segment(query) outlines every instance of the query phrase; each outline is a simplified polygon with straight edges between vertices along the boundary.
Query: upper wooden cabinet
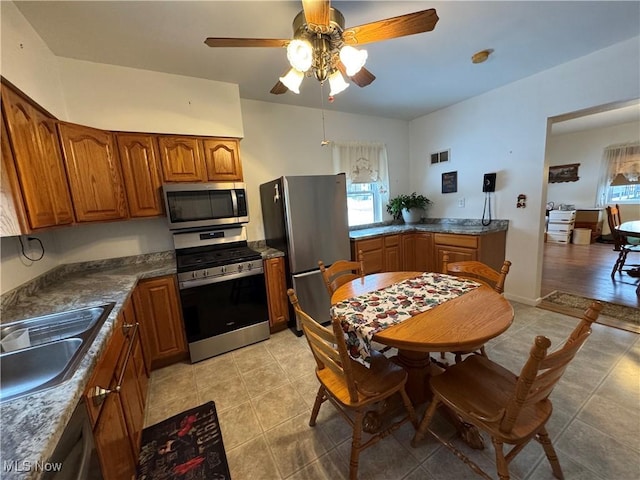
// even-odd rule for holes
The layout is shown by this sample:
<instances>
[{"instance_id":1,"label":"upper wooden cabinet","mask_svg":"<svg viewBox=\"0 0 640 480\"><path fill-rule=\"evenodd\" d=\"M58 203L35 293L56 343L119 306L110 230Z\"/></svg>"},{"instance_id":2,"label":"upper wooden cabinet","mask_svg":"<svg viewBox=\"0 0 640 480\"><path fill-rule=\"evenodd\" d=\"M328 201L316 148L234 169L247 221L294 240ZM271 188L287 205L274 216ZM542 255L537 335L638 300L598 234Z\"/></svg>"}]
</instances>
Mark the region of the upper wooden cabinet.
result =
<instances>
[{"instance_id":1,"label":"upper wooden cabinet","mask_svg":"<svg viewBox=\"0 0 640 480\"><path fill-rule=\"evenodd\" d=\"M159 136L158 139L163 177L166 182L194 182L217 181L242 181L242 170L239 155L239 143L237 139L225 139L178 136Z\"/></svg>"},{"instance_id":2,"label":"upper wooden cabinet","mask_svg":"<svg viewBox=\"0 0 640 480\"><path fill-rule=\"evenodd\" d=\"M236 139L221 139L211 138L202 140L207 176L208 181L242 181L243 177L242 168L239 155L239 141Z\"/></svg>"},{"instance_id":3,"label":"upper wooden cabinet","mask_svg":"<svg viewBox=\"0 0 640 480\"><path fill-rule=\"evenodd\" d=\"M5 126L4 117L0 115L1 132L0 136L1 152L0 181L0 236L16 236L29 231L29 226L21 196L19 183L12 152L9 144L8 133Z\"/></svg>"},{"instance_id":4,"label":"upper wooden cabinet","mask_svg":"<svg viewBox=\"0 0 640 480\"><path fill-rule=\"evenodd\" d=\"M68 175L76 218L78 222L86 222L124 219L128 217L122 176L118 160L113 136L111 132L68 123L58 123L65 163Z\"/></svg>"},{"instance_id":5,"label":"upper wooden cabinet","mask_svg":"<svg viewBox=\"0 0 640 480\"><path fill-rule=\"evenodd\" d=\"M158 139L163 177L166 182L201 182L206 181L206 173L203 155L201 149L199 140L194 137L160 136Z\"/></svg>"},{"instance_id":6,"label":"upper wooden cabinet","mask_svg":"<svg viewBox=\"0 0 640 480\"><path fill-rule=\"evenodd\" d=\"M14 160L22 199L18 199L18 192L14 192L14 197L19 203L23 203L30 229L37 229L59 225L71 224L74 220L71 200L55 127L55 120L45 115L25 99L2 84L2 107Z\"/></svg>"},{"instance_id":7,"label":"upper wooden cabinet","mask_svg":"<svg viewBox=\"0 0 640 480\"><path fill-rule=\"evenodd\" d=\"M160 169L159 154L155 136L144 134L137 134L117 133L116 138L129 211L131 217L146 217L159 216L164 213L162 194L161 188L162 184Z\"/></svg>"}]
</instances>

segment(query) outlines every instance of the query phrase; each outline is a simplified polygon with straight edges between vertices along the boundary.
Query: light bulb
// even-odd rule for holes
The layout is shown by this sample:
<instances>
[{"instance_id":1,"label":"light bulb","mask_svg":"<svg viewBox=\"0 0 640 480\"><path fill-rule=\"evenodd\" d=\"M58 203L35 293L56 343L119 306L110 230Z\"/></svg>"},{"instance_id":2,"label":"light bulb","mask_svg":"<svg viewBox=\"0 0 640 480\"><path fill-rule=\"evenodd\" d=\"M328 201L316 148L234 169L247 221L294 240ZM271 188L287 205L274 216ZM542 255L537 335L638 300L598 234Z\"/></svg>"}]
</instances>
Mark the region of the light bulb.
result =
<instances>
[{"instance_id":1,"label":"light bulb","mask_svg":"<svg viewBox=\"0 0 640 480\"><path fill-rule=\"evenodd\" d=\"M329 82L330 86L330 95L333 96L345 90L349 85L344 79L341 73L337 70L328 77Z\"/></svg>"},{"instance_id":2,"label":"light bulb","mask_svg":"<svg viewBox=\"0 0 640 480\"><path fill-rule=\"evenodd\" d=\"M291 91L296 94L299 94L299 88L305 75L300 71L296 70L295 68L291 68L284 77L280 77L279 80Z\"/></svg>"},{"instance_id":3,"label":"light bulb","mask_svg":"<svg viewBox=\"0 0 640 480\"><path fill-rule=\"evenodd\" d=\"M346 72L348 76L352 76L359 72L366 62L368 55L367 50L357 50L356 48L346 45L340 51L340 59L346 68Z\"/></svg>"},{"instance_id":4,"label":"light bulb","mask_svg":"<svg viewBox=\"0 0 640 480\"><path fill-rule=\"evenodd\" d=\"M311 44L306 41L295 39L291 41L287 47L287 57L292 67L301 72L305 72L312 66L313 52Z\"/></svg>"}]
</instances>

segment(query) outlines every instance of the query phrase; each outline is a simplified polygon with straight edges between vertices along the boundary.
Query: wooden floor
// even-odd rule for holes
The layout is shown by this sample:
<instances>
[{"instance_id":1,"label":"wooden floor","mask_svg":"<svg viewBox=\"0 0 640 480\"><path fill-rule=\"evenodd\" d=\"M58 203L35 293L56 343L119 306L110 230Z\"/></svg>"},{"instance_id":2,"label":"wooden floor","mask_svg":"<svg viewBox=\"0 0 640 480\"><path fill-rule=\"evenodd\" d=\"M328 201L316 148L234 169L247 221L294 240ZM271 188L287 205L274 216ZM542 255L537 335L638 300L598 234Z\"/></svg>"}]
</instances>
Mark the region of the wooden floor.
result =
<instances>
[{"instance_id":1,"label":"wooden floor","mask_svg":"<svg viewBox=\"0 0 640 480\"><path fill-rule=\"evenodd\" d=\"M558 290L612 303L635 307L640 307L640 298L636 292L640 278L634 278L625 273L616 273L615 278L611 279L611 271L618 256L611 244L593 243L589 245L559 244L546 242L544 249L544 259L541 292L542 297L553 291ZM640 264L640 254L630 254L627 258L627 264Z\"/></svg>"}]
</instances>

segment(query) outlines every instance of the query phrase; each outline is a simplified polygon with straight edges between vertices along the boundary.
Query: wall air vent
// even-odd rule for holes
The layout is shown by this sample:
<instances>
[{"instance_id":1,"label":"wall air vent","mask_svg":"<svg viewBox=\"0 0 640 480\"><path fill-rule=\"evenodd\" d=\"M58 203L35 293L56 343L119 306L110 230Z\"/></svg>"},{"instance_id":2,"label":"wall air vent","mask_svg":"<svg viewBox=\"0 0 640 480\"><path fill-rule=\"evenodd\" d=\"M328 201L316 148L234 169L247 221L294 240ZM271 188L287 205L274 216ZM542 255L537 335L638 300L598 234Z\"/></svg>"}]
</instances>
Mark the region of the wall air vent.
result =
<instances>
[{"instance_id":1,"label":"wall air vent","mask_svg":"<svg viewBox=\"0 0 640 480\"><path fill-rule=\"evenodd\" d=\"M445 162L449 162L450 160L450 149L439 152L433 153L430 156L430 162L432 165Z\"/></svg>"}]
</instances>

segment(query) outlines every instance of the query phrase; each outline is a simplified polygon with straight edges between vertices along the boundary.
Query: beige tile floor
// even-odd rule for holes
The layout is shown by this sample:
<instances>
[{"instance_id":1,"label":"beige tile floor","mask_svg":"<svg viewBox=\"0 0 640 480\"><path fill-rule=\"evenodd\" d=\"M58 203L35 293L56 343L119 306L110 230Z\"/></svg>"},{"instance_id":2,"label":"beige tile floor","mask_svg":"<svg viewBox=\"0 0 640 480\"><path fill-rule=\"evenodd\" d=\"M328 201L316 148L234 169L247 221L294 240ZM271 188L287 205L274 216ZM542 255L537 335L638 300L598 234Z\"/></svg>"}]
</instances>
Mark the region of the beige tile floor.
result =
<instances>
[{"instance_id":1,"label":"beige tile floor","mask_svg":"<svg viewBox=\"0 0 640 480\"><path fill-rule=\"evenodd\" d=\"M347 479L350 447L350 428L328 402L322 406L316 427L308 427L308 420L317 389L313 360L305 340L287 330L271 336L269 340L195 364L178 364L152 372L145 424L149 425L210 400L216 402L231 474L234 480L309 479ZM635 480L640 478L640 335L594 324L593 334L570 366L552 395L554 413L548 426L567 480ZM428 436L417 449L410 446L414 427L406 425L360 455L359 478L387 480L453 479L479 478L445 448ZM516 317L511 329L488 345L488 356L515 371L519 370L536 335L547 334L555 346L566 337L579 320L514 302ZM541 447L534 440L523 450L509 468L513 478L519 480L554 478ZM438 418L434 428L452 441L495 478L491 443L483 452L470 450L460 443L451 427ZM417 411L422 416L424 406Z\"/></svg>"}]
</instances>

